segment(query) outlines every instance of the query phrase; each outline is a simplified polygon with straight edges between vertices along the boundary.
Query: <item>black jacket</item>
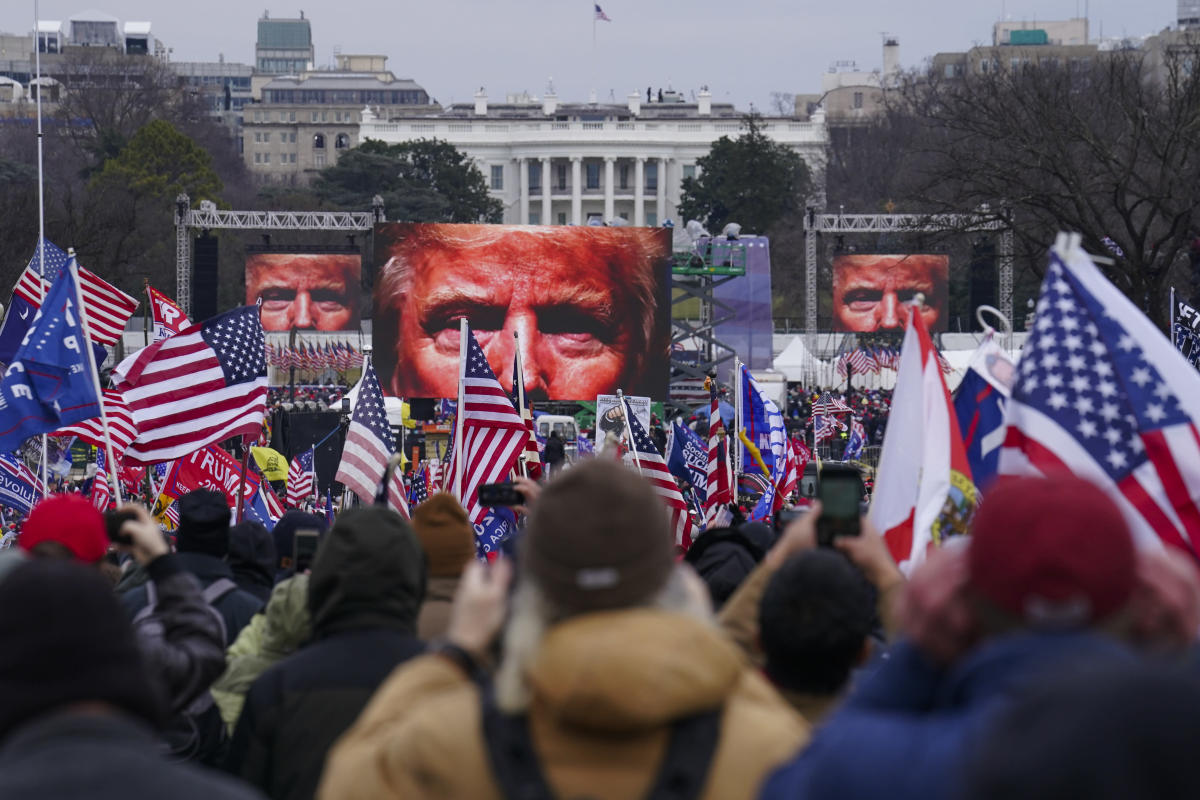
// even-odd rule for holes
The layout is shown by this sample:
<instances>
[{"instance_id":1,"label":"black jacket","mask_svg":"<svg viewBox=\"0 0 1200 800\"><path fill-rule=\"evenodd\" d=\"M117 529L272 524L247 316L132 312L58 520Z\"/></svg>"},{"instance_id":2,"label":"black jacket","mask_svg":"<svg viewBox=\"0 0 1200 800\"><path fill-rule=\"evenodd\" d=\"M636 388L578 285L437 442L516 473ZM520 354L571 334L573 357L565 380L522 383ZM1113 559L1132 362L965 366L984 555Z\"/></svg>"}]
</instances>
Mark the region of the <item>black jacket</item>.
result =
<instances>
[{"instance_id":1,"label":"black jacket","mask_svg":"<svg viewBox=\"0 0 1200 800\"><path fill-rule=\"evenodd\" d=\"M147 726L131 717L118 714L109 715L64 713L41 717L13 731L0 745L0 800L40 800L44 798L102 800L128 800L132 798L169 798L173 800L254 800L261 797L256 790L216 772L165 760L159 754L162 746Z\"/></svg>"},{"instance_id":2,"label":"black jacket","mask_svg":"<svg viewBox=\"0 0 1200 800\"><path fill-rule=\"evenodd\" d=\"M310 798L315 794L328 750L339 736L350 727L384 679L401 663L424 650L413 632L425 585L424 555L412 529L397 514L373 506L341 514L318 551L309 583L309 606L313 619L313 639L309 644L263 673L251 686L231 742L227 768L275 798Z\"/></svg>"},{"instance_id":3,"label":"black jacket","mask_svg":"<svg viewBox=\"0 0 1200 800\"><path fill-rule=\"evenodd\" d=\"M264 605L262 601L239 588L227 594L216 602L215 606L222 616L225 626L225 647L231 645L241 630ZM195 576L203 589L221 577L233 581L234 577L228 564L214 556L191 552L174 554L182 570ZM131 589L121 596L121 602L131 620L148 603L145 585Z\"/></svg>"}]
</instances>

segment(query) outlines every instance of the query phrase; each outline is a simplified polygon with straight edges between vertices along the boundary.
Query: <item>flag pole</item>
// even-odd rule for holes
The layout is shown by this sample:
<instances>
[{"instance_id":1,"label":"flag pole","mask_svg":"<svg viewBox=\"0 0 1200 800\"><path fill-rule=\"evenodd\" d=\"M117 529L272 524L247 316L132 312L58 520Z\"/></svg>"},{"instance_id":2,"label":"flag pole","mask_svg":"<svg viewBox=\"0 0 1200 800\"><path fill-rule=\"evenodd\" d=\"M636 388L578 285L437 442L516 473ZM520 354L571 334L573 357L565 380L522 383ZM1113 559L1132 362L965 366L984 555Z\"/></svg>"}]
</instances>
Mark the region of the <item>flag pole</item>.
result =
<instances>
[{"instance_id":1,"label":"flag pole","mask_svg":"<svg viewBox=\"0 0 1200 800\"><path fill-rule=\"evenodd\" d=\"M244 493L246 473L248 469L250 454L251 439L249 435L243 434L241 438L242 442L243 455L241 466L241 473L239 478L236 514L236 518L239 523L243 520L244 512ZM267 477L264 474L263 479Z\"/></svg>"},{"instance_id":2,"label":"flag pole","mask_svg":"<svg viewBox=\"0 0 1200 800\"><path fill-rule=\"evenodd\" d=\"M460 503L466 504L466 499L463 495L463 450L462 441L464 410L464 391L465 371L467 352L467 339L469 332L469 326L465 317L460 319L460 349L459 372L456 421L455 426L455 441L454 446L457 452L453 456L455 467L454 483Z\"/></svg>"},{"instance_id":3,"label":"flag pole","mask_svg":"<svg viewBox=\"0 0 1200 800\"><path fill-rule=\"evenodd\" d=\"M525 416L525 397L523 381L523 363L521 355L519 332L514 329L515 356L516 374L514 378L514 385L513 389L518 401L518 413L524 422ZM520 473L522 477L528 478L527 457L523 446L519 457Z\"/></svg>"},{"instance_id":4,"label":"flag pole","mask_svg":"<svg viewBox=\"0 0 1200 800\"><path fill-rule=\"evenodd\" d=\"M117 478L119 467L115 458L104 403L104 395L100 385L99 374L91 341L88 317L78 276L78 269L74 249L70 247L68 254L67 268L73 283L76 304L79 310L80 323L84 339L82 346L86 354L92 381L98 401L108 467L108 478L118 506L123 502ZM43 466L45 463L45 447L43 447Z\"/></svg>"},{"instance_id":5,"label":"flag pole","mask_svg":"<svg viewBox=\"0 0 1200 800\"><path fill-rule=\"evenodd\" d=\"M743 427L743 387L742 364L739 357L735 356L734 363L735 391L735 409L734 432L726 438L731 442L730 455L730 460L736 475L743 475L743 449L737 445L739 434Z\"/></svg>"},{"instance_id":6,"label":"flag pole","mask_svg":"<svg viewBox=\"0 0 1200 800\"><path fill-rule=\"evenodd\" d=\"M45 280L45 258L44 170L43 126L42 113L42 91L40 67L40 50L39 1L34 0L34 12L35 20L33 49L35 57L35 72L37 80L36 103L37 128L36 133L38 169L38 211L39 233L38 251L39 265L38 271L40 279L38 283L40 302L44 303L46 291ZM47 436L44 432L41 436L41 472L43 499L49 495L47 447ZM103 399L100 395L100 404L103 411Z\"/></svg>"},{"instance_id":7,"label":"flag pole","mask_svg":"<svg viewBox=\"0 0 1200 800\"><path fill-rule=\"evenodd\" d=\"M623 416L625 420L626 433L628 434L630 443L630 450L639 473L642 473L636 442L632 433L630 419L632 415L632 408L628 401L624 396L622 390L618 388L617 395L619 400L622 404Z\"/></svg>"}]
</instances>

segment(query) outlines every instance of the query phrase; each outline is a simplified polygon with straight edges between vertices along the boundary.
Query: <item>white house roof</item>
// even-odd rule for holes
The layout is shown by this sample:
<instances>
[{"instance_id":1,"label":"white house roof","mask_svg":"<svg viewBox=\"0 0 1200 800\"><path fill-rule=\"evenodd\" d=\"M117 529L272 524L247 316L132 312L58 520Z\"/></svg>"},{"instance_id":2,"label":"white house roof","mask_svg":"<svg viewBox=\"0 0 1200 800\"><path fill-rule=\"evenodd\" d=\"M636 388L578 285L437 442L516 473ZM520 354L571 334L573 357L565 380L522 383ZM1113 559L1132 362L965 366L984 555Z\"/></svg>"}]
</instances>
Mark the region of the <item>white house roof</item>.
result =
<instances>
[{"instance_id":1,"label":"white house roof","mask_svg":"<svg viewBox=\"0 0 1200 800\"><path fill-rule=\"evenodd\" d=\"M38 32L45 33L62 32L63 21L53 20L38 20L37 25Z\"/></svg>"},{"instance_id":2,"label":"white house roof","mask_svg":"<svg viewBox=\"0 0 1200 800\"><path fill-rule=\"evenodd\" d=\"M78 21L81 22L120 22L116 17L101 11L89 9L70 16L68 20L72 22Z\"/></svg>"},{"instance_id":3,"label":"white house roof","mask_svg":"<svg viewBox=\"0 0 1200 800\"><path fill-rule=\"evenodd\" d=\"M131 34L138 35L149 35L151 32L151 22L132 21L124 23L124 32L127 36Z\"/></svg>"}]
</instances>

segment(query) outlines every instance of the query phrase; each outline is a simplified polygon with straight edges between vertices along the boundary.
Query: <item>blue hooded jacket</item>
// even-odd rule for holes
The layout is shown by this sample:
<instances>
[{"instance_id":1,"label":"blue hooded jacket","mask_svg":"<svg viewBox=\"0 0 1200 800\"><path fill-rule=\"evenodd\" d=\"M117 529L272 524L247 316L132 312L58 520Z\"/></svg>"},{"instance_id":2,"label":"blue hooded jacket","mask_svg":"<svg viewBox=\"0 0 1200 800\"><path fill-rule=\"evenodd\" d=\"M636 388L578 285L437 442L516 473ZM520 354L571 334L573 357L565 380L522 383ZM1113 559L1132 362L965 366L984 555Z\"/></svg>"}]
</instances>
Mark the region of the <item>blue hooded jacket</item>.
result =
<instances>
[{"instance_id":1,"label":"blue hooded jacket","mask_svg":"<svg viewBox=\"0 0 1200 800\"><path fill-rule=\"evenodd\" d=\"M837 798L844 800L883 798L890 800L940 800L961 797L965 765L998 713L1007 708L1025 685L1043 675L1068 669L1085 670L1089 664L1135 660L1133 652L1111 637L1086 632L1038 633L1025 631L988 641L947 670L935 666L909 642L901 641L892 648L886 661L857 687L840 710L819 729L810 745L793 761L779 769L766 783L761 796L764 800Z\"/></svg>"}]
</instances>

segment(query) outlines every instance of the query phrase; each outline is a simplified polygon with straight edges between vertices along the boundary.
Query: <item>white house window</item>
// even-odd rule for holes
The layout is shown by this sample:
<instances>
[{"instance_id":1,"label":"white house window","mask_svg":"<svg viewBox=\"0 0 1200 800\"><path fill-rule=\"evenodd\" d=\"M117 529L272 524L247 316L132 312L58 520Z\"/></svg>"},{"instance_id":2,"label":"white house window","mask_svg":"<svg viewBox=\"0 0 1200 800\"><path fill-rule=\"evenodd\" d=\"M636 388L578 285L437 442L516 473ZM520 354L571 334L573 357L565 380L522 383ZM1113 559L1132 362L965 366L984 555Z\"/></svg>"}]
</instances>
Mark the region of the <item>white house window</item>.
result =
<instances>
[{"instance_id":1,"label":"white house window","mask_svg":"<svg viewBox=\"0 0 1200 800\"><path fill-rule=\"evenodd\" d=\"M490 184L492 190L503 190L504 186L504 167L501 165L493 165L491 168L491 179Z\"/></svg>"}]
</instances>

